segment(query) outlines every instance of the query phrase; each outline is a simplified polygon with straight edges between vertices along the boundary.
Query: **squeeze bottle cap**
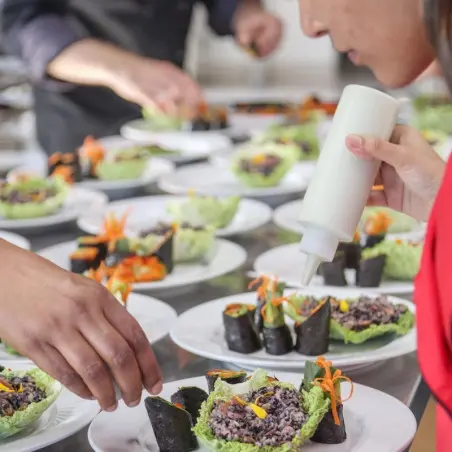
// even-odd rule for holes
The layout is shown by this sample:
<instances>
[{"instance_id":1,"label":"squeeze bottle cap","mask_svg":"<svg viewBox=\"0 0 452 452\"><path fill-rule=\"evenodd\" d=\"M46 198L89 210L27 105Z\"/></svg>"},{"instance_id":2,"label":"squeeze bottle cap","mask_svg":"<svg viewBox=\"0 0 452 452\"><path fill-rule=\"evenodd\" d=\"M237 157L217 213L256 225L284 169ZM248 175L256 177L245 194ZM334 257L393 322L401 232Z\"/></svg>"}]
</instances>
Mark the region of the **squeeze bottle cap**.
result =
<instances>
[{"instance_id":1,"label":"squeeze bottle cap","mask_svg":"<svg viewBox=\"0 0 452 452\"><path fill-rule=\"evenodd\" d=\"M324 261L331 262L335 255L339 242L339 238L331 232L325 229L316 227L307 227L304 232L300 244L300 251L306 256L302 272L301 284L308 285L314 275L315 274L320 263Z\"/></svg>"}]
</instances>

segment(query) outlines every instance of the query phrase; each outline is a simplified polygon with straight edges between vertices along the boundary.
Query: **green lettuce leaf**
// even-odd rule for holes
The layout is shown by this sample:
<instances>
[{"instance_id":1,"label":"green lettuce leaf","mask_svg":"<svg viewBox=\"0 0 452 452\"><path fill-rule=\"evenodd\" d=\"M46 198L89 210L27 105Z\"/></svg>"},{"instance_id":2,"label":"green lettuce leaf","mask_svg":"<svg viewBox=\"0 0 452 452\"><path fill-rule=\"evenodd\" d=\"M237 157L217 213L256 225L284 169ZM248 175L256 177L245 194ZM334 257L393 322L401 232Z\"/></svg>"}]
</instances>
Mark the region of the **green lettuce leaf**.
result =
<instances>
[{"instance_id":1,"label":"green lettuce leaf","mask_svg":"<svg viewBox=\"0 0 452 452\"><path fill-rule=\"evenodd\" d=\"M397 323L378 325L372 325L368 328L362 331L357 332L348 329L339 324L337 321L331 320L330 327L330 339L342 340L346 343L359 344L363 343L371 339L388 334L395 334L401 336L405 335L414 327L414 314L409 310L401 315Z\"/></svg>"},{"instance_id":2,"label":"green lettuce leaf","mask_svg":"<svg viewBox=\"0 0 452 452\"><path fill-rule=\"evenodd\" d=\"M0 439L4 439L18 433L23 430L32 423L38 420L41 416L55 401L60 393L62 388L61 384L40 370L37 368L25 371L17 371L3 370L0 374L7 377L18 376L23 376L28 375L34 379L38 387L46 392L47 398L37 403L31 403L25 410L17 411L11 417L5 416L0 417Z\"/></svg>"},{"instance_id":3,"label":"green lettuce leaf","mask_svg":"<svg viewBox=\"0 0 452 452\"><path fill-rule=\"evenodd\" d=\"M284 145L269 143L265 143L261 145L246 146L234 154L231 164L231 170L238 180L244 185L248 187L273 187L278 185L283 178L296 162L298 152L298 148L291 145ZM241 167L241 160L250 158L257 154L265 154L268 153L278 155L282 160L268 177L259 173L251 173L243 171Z\"/></svg>"},{"instance_id":4,"label":"green lettuce leaf","mask_svg":"<svg viewBox=\"0 0 452 452\"><path fill-rule=\"evenodd\" d=\"M169 202L167 209L177 223L187 223L196 226L211 226L217 228L224 228L230 224L237 212L241 198L237 196L232 196L224 198L219 198L211 196L191 196L185 201Z\"/></svg>"},{"instance_id":5,"label":"green lettuce leaf","mask_svg":"<svg viewBox=\"0 0 452 452\"><path fill-rule=\"evenodd\" d=\"M31 202L20 204L16 204L5 202L0 202L0 215L9 219L23 219L43 217L51 215L61 208L69 192L69 186L62 178L54 177L48 179L33 177L25 181L20 181L7 185L3 190L9 191L13 190L26 191L31 191L36 189L55 188L56 192L55 196L49 197L43 202Z\"/></svg>"},{"instance_id":6,"label":"green lettuce leaf","mask_svg":"<svg viewBox=\"0 0 452 452\"><path fill-rule=\"evenodd\" d=\"M153 106L149 106L142 109L142 114L143 118L147 121L151 130L158 131L164 131L181 130L183 121L179 118L166 114L159 109Z\"/></svg>"},{"instance_id":7,"label":"green lettuce leaf","mask_svg":"<svg viewBox=\"0 0 452 452\"><path fill-rule=\"evenodd\" d=\"M366 259L378 256L382 254L386 255L386 261L384 269L384 276L391 279L400 280L413 280L417 274L420 268L423 246L421 245L413 246L406 242L398 242L391 240L384 240L373 247L363 250L362 257Z\"/></svg>"},{"instance_id":8,"label":"green lettuce leaf","mask_svg":"<svg viewBox=\"0 0 452 452\"><path fill-rule=\"evenodd\" d=\"M208 399L202 405L197 423L193 429L200 443L210 451L233 452L287 452L298 450L302 445L306 441L313 436L318 426L330 407L330 401L319 387L314 387L309 391L302 391L302 402L304 411L309 415L308 420L290 443L277 447L258 447L254 445L241 443L237 441L229 441L217 439L209 426L209 418L214 406L214 402L218 400L229 401L234 395L243 394L258 389L264 386L269 385L267 372L258 369L253 375L251 379L246 382L236 385L230 385L223 381L217 380L214 391L210 394ZM275 382L271 385L279 386L291 389L296 389L292 384L281 382Z\"/></svg>"},{"instance_id":9,"label":"green lettuce leaf","mask_svg":"<svg viewBox=\"0 0 452 452\"><path fill-rule=\"evenodd\" d=\"M369 217L373 215L377 212L383 212L388 215L391 220L388 232L391 233L401 233L410 232L418 226L418 222L413 218L409 216L386 207L366 207L360 221L359 229L363 229L365 223Z\"/></svg>"},{"instance_id":10,"label":"green lettuce leaf","mask_svg":"<svg viewBox=\"0 0 452 452\"><path fill-rule=\"evenodd\" d=\"M148 158L140 158L132 160L126 160L117 162L105 160L99 163L96 167L96 176L101 180L111 181L120 180L132 180L139 179L142 175L147 166L148 162Z\"/></svg>"}]
</instances>

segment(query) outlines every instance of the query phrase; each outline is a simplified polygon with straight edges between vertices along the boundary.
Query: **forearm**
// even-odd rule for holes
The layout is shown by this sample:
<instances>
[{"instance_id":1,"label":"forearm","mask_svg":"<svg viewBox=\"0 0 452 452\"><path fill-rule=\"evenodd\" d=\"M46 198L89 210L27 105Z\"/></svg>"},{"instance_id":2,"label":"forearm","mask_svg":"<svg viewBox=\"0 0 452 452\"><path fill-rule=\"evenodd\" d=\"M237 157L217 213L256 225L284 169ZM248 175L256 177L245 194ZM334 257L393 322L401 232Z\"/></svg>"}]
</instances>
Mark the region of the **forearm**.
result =
<instances>
[{"instance_id":1,"label":"forearm","mask_svg":"<svg viewBox=\"0 0 452 452\"><path fill-rule=\"evenodd\" d=\"M68 47L48 63L47 74L56 79L66 82L77 84L102 86L111 87L113 76L118 76L125 68L129 68L138 57L115 46L95 39L88 38L77 42Z\"/></svg>"}]
</instances>

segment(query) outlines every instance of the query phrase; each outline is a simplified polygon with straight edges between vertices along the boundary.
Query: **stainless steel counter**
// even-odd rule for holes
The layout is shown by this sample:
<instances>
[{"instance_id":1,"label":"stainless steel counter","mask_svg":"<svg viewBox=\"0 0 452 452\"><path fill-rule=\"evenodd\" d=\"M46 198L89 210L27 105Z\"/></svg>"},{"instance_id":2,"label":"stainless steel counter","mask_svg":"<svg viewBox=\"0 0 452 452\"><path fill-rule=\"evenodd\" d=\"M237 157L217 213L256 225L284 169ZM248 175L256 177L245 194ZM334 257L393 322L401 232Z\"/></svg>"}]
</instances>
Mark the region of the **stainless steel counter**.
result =
<instances>
[{"instance_id":1,"label":"stainless steel counter","mask_svg":"<svg viewBox=\"0 0 452 452\"><path fill-rule=\"evenodd\" d=\"M251 270L254 259L261 253L270 248L283 243L288 243L296 241L298 236L280 230L273 225L268 225L246 236L234 238L234 241L245 247L248 252L248 259L245 267L238 271L197 286L189 288L184 288L177 293L170 294L165 292L155 295L175 308L180 313L203 302L216 298L246 291L248 280L245 274L247 270ZM425 397L419 397L418 387L423 388L415 355L413 354L383 362L350 374L353 380L380 390L392 395L411 407L418 415L422 413ZM186 352L178 347L167 337L158 343L154 348L163 372L165 382L201 375L210 368L217 367L223 367L221 363L211 361L198 357ZM87 438L87 429L84 429L75 435L59 443L43 450L47 452L67 452L71 451L82 452L91 451ZM30 237L34 251L64 241L73 239L80 233L74 224L63 232L56 232L50 235ZM417 406L412 405L415 401Z\"/></svg>"}]
</instances>

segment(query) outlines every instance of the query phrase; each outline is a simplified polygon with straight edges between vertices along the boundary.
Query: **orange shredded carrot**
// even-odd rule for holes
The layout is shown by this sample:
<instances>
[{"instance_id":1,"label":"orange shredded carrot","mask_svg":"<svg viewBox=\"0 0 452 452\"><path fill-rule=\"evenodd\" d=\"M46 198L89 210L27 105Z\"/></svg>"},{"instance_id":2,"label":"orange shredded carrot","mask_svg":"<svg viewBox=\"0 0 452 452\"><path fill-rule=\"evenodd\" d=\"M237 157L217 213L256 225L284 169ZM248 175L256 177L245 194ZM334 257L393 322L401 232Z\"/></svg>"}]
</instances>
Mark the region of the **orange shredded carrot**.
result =
<instances>
[{"instance_id":1,"label":"orange shredded carrot","mask_svg":"<svg viewBox=\"0 0 452 452\"><path fill-rule=\"evenodd\" d=\"M367 219L365 226L365 232L370 235L376 235L383 234L387 232L392 222L391 218L387 214L383 212L378 212L371 217Z\"/></svg>"},{"instance_id":2,"label":"orange shredded carrot","mask_svg":"<svg viewBox=\"0 0 452 452\"><path fill-rule=\"evenodd\" d=\"M257 288L257 292L258 296L262 299L265 299L267 290L270 283L270 278L266 276L260 276L249 283L248 288L250 290Z\"/></svg>"},{"instance_id":3,"label":"orange shredded carrot","mask_svg":"<svg viewBox=\"0 0 452 452\"><path fill-rule=\"evenodd\" d=\"M359 231L355 231L353 238L353 242L360 242L361 237Z\"/></svg>"},{"instance_id":4,"label":"orange shredded carrot","mask_svg":"<svg viewBox=\"0 0 452 452\"><path fill-rule=\"evenodd\" d=\"M91 135L85 138L82 146L79 151L80 155L86 158L90 162L92 171L95 171L95 169L100 162L104 160L105 156L105 150L98 140L94 139Z\"/></svg>"},{"instance_id":5,"label":"orange shredded carrot","mask_svg":"<svg viewBox=\"0 0 452 452\"><path fill-rule=\"evenodd\" d=\"M58 165L52 173L52 176L60 176L66 183L70 184L74 183L74 169L70 167L66 166Z\"/></svg>"},{"instance_id":6,"label":"orange shredded carrot","mask_svg":"<svg viewBox=\"0 0 452 452\"><path fill-rule=\"evenodd\" d=\"M174 406L180 409L184 409L183 405L179 403L174 403Z\"/></svg>"},{"instance_id":7,"label":"orange shredded carrot","mask_svg":"<svg viewBox=\"0 0 452 452\"><path fill-rule=\"evenodd\" d=\"M329 394L331 401L331 409L333 418L336 425L340 425L340 420L338 414L338 403L341 404L348 400L352 397L354 388L351 379L343 375L341 370L337 369L332 376L331 372L332 362L327 360L322 356L317 358L316 364L320 367L324 369L326 375L322 378L314 378L313 384L320 387L325 392ZM346 381L350 383L351 387L350 394L345 400L336 394L335 383L340 381Z\"/></svg>"},{"instance_id":8,"label":"orange shredded carrot","mask_svg":"<svg viewBox=\"0 0 452 452\"><path fill-rule=\"evenodd\" d=\"M87 272L86 276L90 279L100 283L103 281L106 276L106 271L105 264L102 262L98 268L97 270L91 269Z\"/></svg>"},{"instance_id":9,"label":"orange shredded carrot","mask_svg":"<svg viewBox=\"0 0 452 452\"><path fill-rule=\"evenodd\" d=\"M167 273L165 265L155 256L149 256L145 257L139 256L133 256L123 260L113 274L123 282L131 283L160 281L165 277Z\"/></svg>"},{"instance_id":10,"label":"orange shredded carrot","mask_svg":"<svg viewBox=\"0 0 452 452\"><path fill-rule=\"evenodd\" d=\"M109 245L110 249L114 249L117 241L125 237L125 228L128 216L129 216L130 210L127 210L118 219L116 215L112 212L108 213L103 222L103 237L105 237L109 240L110 244Z\"/></svg>"}]
</instances>

